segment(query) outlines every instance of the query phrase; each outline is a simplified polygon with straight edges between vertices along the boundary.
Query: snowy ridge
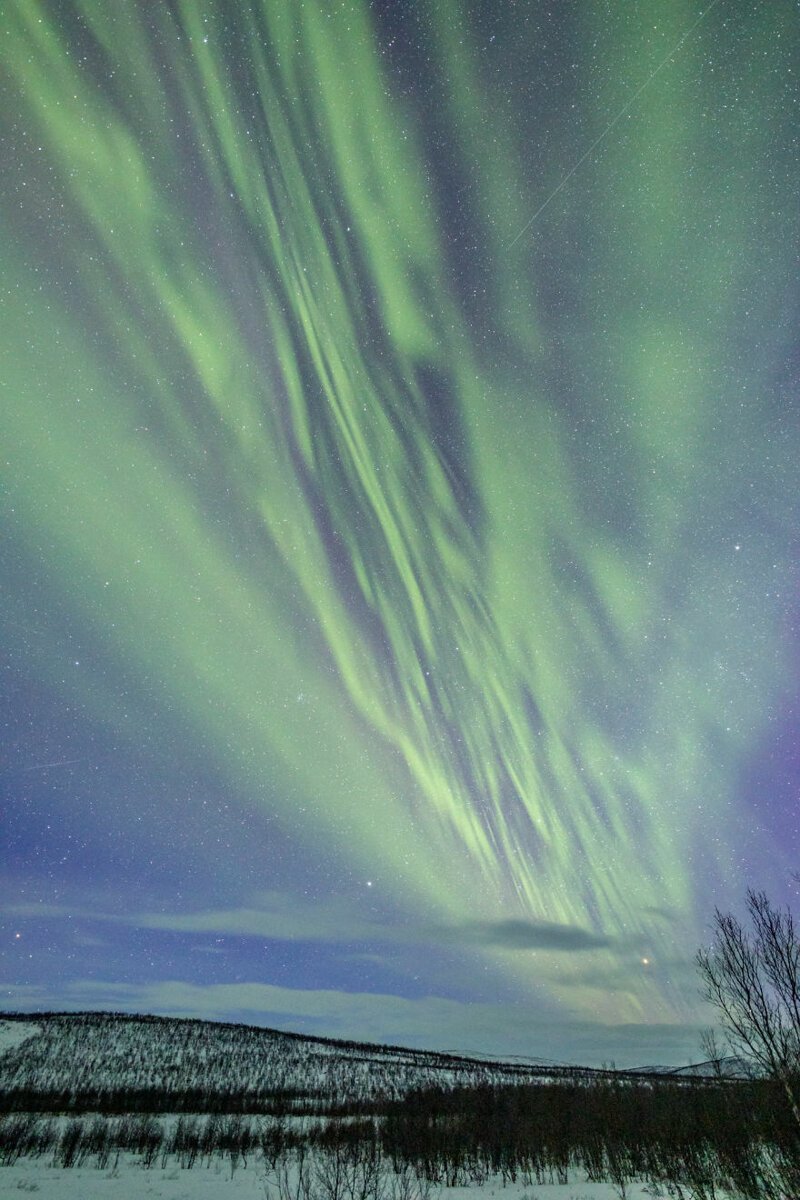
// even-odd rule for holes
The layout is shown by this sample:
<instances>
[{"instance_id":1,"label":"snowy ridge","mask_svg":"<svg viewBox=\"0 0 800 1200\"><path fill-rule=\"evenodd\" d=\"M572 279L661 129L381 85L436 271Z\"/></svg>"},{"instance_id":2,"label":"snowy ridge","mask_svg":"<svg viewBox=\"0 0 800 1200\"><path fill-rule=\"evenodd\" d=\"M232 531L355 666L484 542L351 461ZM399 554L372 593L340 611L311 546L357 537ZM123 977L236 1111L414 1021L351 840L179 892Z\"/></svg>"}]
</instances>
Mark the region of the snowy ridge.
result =
<instances>
[{"instance_id":1,"label":"snowy ridge","mask_svg":"<svg viewBox=\"0 0 800 1200\"><path fill-rule=\"evenodd\" d=\"M4 1040L0 1046L0 1096L9 1110L84 1109L143 1111L234 1111L332 1114L361 1111L375 1103L397 1100L418 1089L571 1079L629 1077L635 1073L602 1071L540 1062L499 1061L402 1048L309 1037L266 1028L189 1019L107 1013L47 1013L32 1020L30 1015L5 1014L0 1020Z\"/></svg>"},{"instance_id":2,"label":"snowy ridge","mask_svg":"<svg viewBox=\"0 0 800 1200\"><path fill-rule=\"evenodd\" d=\"M554 1069L472 1059L411 1049L318 1039L264 1028L187 1019L102 1013L70 1013L20 1017L6 1013L1 1024L9 1031L0 1060L0 1091L9 1107L86 1107L112 1107L125 1100L138 1109L167 1111L181 1097L181 1107L205 1108L204 1098L219 1097L240 1111L267 1109L278 1103L289 1112L332 1111L377 1100L399 1099L414 1088L520 1081L553 1077ZM14 1039L15 1026L25 1036Z\"/></svg>"}]
</instances>

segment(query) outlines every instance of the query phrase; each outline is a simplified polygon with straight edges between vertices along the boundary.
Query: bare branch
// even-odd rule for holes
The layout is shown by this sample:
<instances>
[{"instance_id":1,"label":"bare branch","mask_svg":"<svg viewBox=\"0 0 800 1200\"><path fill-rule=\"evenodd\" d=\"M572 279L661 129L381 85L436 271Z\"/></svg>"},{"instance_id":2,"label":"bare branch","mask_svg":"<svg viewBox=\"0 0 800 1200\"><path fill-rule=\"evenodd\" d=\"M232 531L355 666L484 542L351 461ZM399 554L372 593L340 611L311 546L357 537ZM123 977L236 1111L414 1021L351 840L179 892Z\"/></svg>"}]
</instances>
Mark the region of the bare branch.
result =
<instances>
[{"instance_id":1,"label":"bare branch","mask_svg":"<svg viewBox=\"0 0 800 1200\"><path fill-rule=\"evenodd\" d=\"M715 942L711 948L699 950L696 959L704 996L718 1009L730 1045L742 1059L781 1082L796 1121L800 1124L800 1109L795 1091L800 1071L800 947L791 911L774 908L764 892L747 892L747 907L753 932L749 933L735 916L716 910L714 921Z\"/></svg>"}]
</instances>

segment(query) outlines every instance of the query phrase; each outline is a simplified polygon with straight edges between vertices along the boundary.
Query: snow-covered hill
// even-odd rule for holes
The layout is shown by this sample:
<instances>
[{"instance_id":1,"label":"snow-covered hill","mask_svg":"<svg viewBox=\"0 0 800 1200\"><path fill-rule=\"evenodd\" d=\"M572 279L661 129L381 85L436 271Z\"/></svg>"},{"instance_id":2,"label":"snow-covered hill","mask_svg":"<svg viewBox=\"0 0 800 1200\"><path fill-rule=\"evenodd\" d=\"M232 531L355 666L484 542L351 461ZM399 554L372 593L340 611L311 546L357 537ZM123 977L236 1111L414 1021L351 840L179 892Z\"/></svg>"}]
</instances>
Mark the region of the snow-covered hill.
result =
<instances>
[{"instance_id":1,"label":"snow-covered hill","mask_svg":"<svg viewBox=\"0 0 800 1200\"><path fill-rule=\"evenodd\" d=\"M646 1184L723 1188L742 1169L757 1179L773 1177L783 1161L785 1101L758 1083L719 1082L655 1071L649 1076L547 1064L488 1061L402 1048L318 1039L264 1028L183 1019L101 1013L0 1014L0 1185L56 1196L92 1194L84 1172L88 1162L108 1182L124 1181L119 1198L141 1194L141 1172L160 1172L158 1188L149 1181L145 1190L169 1200L196 1194L194 1185L173 1189L174 1179L202 1163L204 1180L225 1161L233 1178L271 1187L270 1200L302 1200L315 1193L331 1200L429 1200L440 1186L465 1190L479 1184L544 1188L579 1180L582 1194L636 1193Z\"/></svg>"},{"instance_id":2,"label":"snow-covered hill","mask_svg":"<svg viewBox=\"0 0 800 1200\"><path fill-rule=\"evenodd\" d=\"M141 1111L194 1110L320 1112L359 1110L375 1102L401 1098L413 1089L432 1085L442 1087L551 1078L568 1069L486 1061L393 1047L317 1039L264 1028L184 1019L97 1013L22 1015L5 1014L0 1021L0 1095L9 1109L131 1108Z\"/></svg>"},{"instance_id":3,"label":"snow-covered hill","mask_svg":"<svg viewBox=\"0 0 800 1200\"><path fill-rule=\"evenodd\" d=\"M634 1078L638 1076L686 1078L712 1075L711 1064L675 1070L655 1067L643 1072L608 1072L548 1063L485 1060L397 1047L314 1038L260 1027L186 1019L106 1013L57 1013L36 1015L0 1014L0 1101L8 1111L260 1112L294 1114L354 1114L367 1112L418 1089L570 1079Z\"/></svg>"}]
</instances>

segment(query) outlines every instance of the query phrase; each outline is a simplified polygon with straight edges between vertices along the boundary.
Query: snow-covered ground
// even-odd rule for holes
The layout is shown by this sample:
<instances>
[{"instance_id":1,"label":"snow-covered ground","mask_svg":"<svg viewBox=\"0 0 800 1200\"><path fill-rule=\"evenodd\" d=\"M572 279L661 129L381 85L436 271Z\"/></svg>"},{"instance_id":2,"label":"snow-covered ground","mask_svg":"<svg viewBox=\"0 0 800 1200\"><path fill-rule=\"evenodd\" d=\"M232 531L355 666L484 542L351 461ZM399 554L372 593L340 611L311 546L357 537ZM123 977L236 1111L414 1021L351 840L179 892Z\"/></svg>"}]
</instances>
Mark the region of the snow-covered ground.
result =
<instances>
[{"instance_id":1,"label":"snow-covered ground","mask_svg":"<svg viewBox=\"0 0 800 1200\"><path fill-rule=\"evenodd\" d=\"M177 1200L265 1200L264 1174L261 1168L238 1169L231 1178L230 1166L222 1161L213 1162L210 1166L183 1170L176 1164L161 1168L144 1169L137 1160L130 1158L113 1169L101 1170L91 1167L65 1169L53 1167L43 1160L22 1159L10 1167L0 1168L0 1194L4 1199L31 1194L41 1200Z\"/></svg>"},{"instance_id":2,"label":"snow-covered ground","mask_svg":"<svg viewBox=\"0 0 800 1200\"><path fill-rule=\"evenodd\" d=\"M32 1194L39 1200L218 1200L271 1200L261 1165L238 1168L231 1177L230 1165L219 1161L184 1171L176 1165L145 1170L135 1158L129 1157L112 1170L101 1170L91 1167L64 1169L51 1167L43 1160L27 1159L0 1170L0 1194L4 1199ZM611 1185L577 1181L566 1184L547 1184L534 1186L487 1184L482 1187L459 1187L431 1193L431 1200L618 1200L620 1192ZM632 1200L652 1199L654 1193L641 1184L631 1184L626 1187L626 1196Z\"/></svg>"},{"instance_id":3,"label":"snow-covered ground","mask_svg":"<svg viewBox=\"0 0 800 1200\"><path fill-rule=\"evenodd\" d=\"M28 1038L39 1035L42 1027L36 1022L20 1021L11 1021L0 1019L0 1055L7 1051L14 1049Z\"/></svg>"},{"instance_id":4,"label":"snow-covered ground","mask_svg":"<svg viewBox=\"0 0 800 1200\"><path fill-rule=\"evenodd\" d=\"M5 1120L0 1170L0 1200L31 1193L44 1200L248 1200L282 1200L268 1181L264 1156L278 1151L284 1134L310 1130L346 1100L355 1116L370 1119L377 1101L405 1100L413 1090L483 1087L505 1089L520 1083L540 1085L560 1078L563 1092L592 1098L592 1079L605 1088L605 1077L576 1069L554 1073L543 1067L450 1058L428 1052L344 1043L327 1043L274 1030L173 1019L96 1014L47 1014L38 1019L0 1020L0 1084L11 1115ZM425 1200L615 1200L621 1193L612 1183L592 1183L577 1172L569 1184L503 1184L499 1177L481 1185L431 1190ZM414 1200L414 1182L404 1189L395 1181L385 1200ZM633 1200L657 1196L644 1184L629 1184L623 1194ZM168 1108L170 1097L198 1104L181 1118ZM618 1083L650 1093L654 1082L619 1077ZM28 1117L16 1112L31 1094L41 1102ZM231 1107L217 1117L209 1110L221 1095ZM298 1190L292 1181L283 1191L284 1200ZM248 1144L247 1167L236 1154ZM77 1167L55 1166L70 1160L72 1147ZM157 1111L140 1112L143 1098ZM298 1159L289 1156L289 1171L296 1172ZM252 1137L239 1138L238 1121ZM273 1101L281 1118L268 1117ZM18 1141L18 1127L23 1127L27 1142ZM187 1125L177 1138L179 1119ZM72 1126L77 1142L65 1136ZM155 1165L145 1167L141 1152Z\"/></svg>"}]
</instances>

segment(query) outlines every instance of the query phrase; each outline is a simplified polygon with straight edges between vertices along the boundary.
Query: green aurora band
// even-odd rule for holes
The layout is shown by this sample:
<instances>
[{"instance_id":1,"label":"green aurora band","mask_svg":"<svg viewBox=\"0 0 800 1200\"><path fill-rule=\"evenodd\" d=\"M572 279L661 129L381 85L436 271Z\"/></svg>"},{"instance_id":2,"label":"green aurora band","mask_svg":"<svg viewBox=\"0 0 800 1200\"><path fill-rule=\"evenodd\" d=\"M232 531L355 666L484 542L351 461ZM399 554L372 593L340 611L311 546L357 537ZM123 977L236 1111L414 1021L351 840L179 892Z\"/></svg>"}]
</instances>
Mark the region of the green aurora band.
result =
<instances>
[{"instance_id":1,"label":"green aurora band","mask_svg":"<svg viewBox=\"0 0 800 1200\"><path fill-rule=\"evenodd\" d=\"M677 921L689 947L707 918L703 896L735 889L744 822L736 779L788 677L782 661L780 548L790 535L784 494L797 480L788 445L775 445L771 365L786 355L792 264L782 253L795 182L766 149L789 138L780 82L789 70L791 3L714 8L661 70L656 70L701 12L694 2L580 5L570 20L575 72L553 96L535 75L536 30L515 36L515 5L497 6L499 65L469 4L418 5L426 105L400 84L367 5L259 0L156 3L11 0L4 13L6 292L3 328L9 536L24 571L5 618L31 635L31 675L129 743L168 757L176 732L203 750L259 837L268 780L272 817L313 855L329 845L358 872L380 875L400 906L443 922L529 919L578 925L616 941L590 955L596 979L627 956L671 954ZM657 973L631 973L616 994L544 952L531 959L493 946L480 951L517 981L545 980L555 998L605 1019L674 1018L682 1000ZM73 679L63 670L64 630L78 628L93 654ZM645 81L643 92L564 187L564 176ZM529 231L516 235L558 187ZM751 325L772 340L747 341Z\"/></svg>"}]
</instances>

